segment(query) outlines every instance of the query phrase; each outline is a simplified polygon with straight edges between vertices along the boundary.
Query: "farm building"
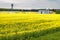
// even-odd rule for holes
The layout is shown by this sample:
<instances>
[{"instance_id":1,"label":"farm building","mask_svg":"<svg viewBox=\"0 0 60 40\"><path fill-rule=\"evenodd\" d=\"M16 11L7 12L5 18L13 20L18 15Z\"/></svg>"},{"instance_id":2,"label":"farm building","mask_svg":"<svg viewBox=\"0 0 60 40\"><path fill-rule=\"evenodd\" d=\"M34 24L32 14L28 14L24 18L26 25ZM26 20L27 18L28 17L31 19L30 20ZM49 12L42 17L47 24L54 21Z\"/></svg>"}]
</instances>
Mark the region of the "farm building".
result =
<instances>
[{"instance_id":1,"label":"farm building","mask_svg":"<svg viewBox=\"0 0 60 40\"><path fill-rule=\"evenodd\" d=\"M48 14L55 13L55 9L39 9L38 12L42 14Z\"/></svg>"},{"instance_id":2,"label":"farm building","mask_svg":"<svg viewBox=\"0 0 60 40\"><path fill-rule=\"evenodd\" d=\"M42 9L41 8L38 12L42 14L47 14L51 11L50 10Z\"/></svg>"}]
</instances>

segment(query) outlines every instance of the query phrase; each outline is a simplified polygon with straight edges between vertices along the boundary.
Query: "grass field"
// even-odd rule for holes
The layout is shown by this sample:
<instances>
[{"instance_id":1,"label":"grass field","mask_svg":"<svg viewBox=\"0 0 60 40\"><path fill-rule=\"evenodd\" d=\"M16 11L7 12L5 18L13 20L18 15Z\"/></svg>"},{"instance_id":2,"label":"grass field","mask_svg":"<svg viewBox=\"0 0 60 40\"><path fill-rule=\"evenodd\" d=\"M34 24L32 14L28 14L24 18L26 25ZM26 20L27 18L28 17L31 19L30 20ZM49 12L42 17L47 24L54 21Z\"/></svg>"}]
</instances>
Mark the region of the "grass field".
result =
<instances>
[{"instance_id":1,"label":"grass field","mask_svg":"<svg viewBox=\"0 0 60 40\"><path fill-rule=\"evenodd\" d=\"M36 12L0 12L0 40L60 40L60 14L40 14Z\"/></svg>"}]
</instances>

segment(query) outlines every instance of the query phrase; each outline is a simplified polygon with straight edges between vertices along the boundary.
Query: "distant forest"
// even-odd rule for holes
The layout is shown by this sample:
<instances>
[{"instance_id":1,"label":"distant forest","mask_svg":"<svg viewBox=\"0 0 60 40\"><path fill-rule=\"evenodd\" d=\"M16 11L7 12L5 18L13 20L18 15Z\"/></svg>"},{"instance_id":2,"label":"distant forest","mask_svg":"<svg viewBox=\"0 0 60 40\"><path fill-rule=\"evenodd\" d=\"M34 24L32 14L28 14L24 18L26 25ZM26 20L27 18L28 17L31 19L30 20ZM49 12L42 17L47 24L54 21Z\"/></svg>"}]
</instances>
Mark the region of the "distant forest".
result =
<instances>
[{"instance_id":1,"label":"distant forest","mask_svg":"<svg viewBox=\"0 0 60 40\"><path fill-rule=\"evenodd\" d=\"M28 11L34 12L38 12L40 10L38 9L33 9L29 10L21 9L10 9L0 8L0 11L22 11L27 12L25 11L29 12ZM55 9L57 14L60 14L60 9Z\"/></svg>"},{"instance_id":2,"label":"distant forest","mask_svg":"<svg viewBox=\"0 0 60 40\"><path fill-rule=\"evenodd\" d=\"M56 9L56 13L59 14L60 14L60 9Z\"/></svg>"},{"instance_id":3,"label":"distant forest","mask_svg":"<svg viewBox=\"0 0 60 40\"><path fill-rule=\"evenodd\" d=\"M32 10L24 9L6 9L0 8L0 11L29 11L34 12L38 12L38 9L30 9Z\"/></svg>"}]
</instances>

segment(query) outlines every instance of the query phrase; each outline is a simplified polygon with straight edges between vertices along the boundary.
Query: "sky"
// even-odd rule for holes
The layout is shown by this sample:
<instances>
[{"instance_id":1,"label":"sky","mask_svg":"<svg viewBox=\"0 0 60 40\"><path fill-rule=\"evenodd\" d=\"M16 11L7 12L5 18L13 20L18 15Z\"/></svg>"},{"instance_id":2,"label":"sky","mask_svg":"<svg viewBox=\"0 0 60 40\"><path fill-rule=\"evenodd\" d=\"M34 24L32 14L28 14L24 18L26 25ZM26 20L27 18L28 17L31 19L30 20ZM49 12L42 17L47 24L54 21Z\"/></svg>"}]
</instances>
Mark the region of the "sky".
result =
<instances>
[{"instance_id":1,"label":"sky","mask_svg":"<svg viewBox=\"0 0 60 40\"><path fill-rule=\"evenodd\" d=\"M0 0L0 8L11 8L11 3L15 4L14 5L14 8L19 9L42 9L49 8L60 9L60 0Z\"/></svg>"}]
</instances>

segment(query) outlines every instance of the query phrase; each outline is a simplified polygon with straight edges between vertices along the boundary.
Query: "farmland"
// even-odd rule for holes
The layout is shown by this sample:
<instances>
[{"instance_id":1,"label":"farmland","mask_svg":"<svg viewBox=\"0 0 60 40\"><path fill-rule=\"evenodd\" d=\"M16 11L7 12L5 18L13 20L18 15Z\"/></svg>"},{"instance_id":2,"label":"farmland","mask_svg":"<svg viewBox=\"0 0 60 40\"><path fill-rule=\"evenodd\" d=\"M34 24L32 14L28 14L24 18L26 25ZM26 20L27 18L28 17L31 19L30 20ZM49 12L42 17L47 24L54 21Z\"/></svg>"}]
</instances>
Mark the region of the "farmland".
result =
<instances>
[{"instance_id":1,"label":"farmland","mask_svg":"<svg viewBox=\"0 0 60 40\"><path fill-rule=\"evenodd\" d=\"M60 14L42 14L35 12L0 12L0 40L60 40Z\"/></svg>"}]
</instances>

